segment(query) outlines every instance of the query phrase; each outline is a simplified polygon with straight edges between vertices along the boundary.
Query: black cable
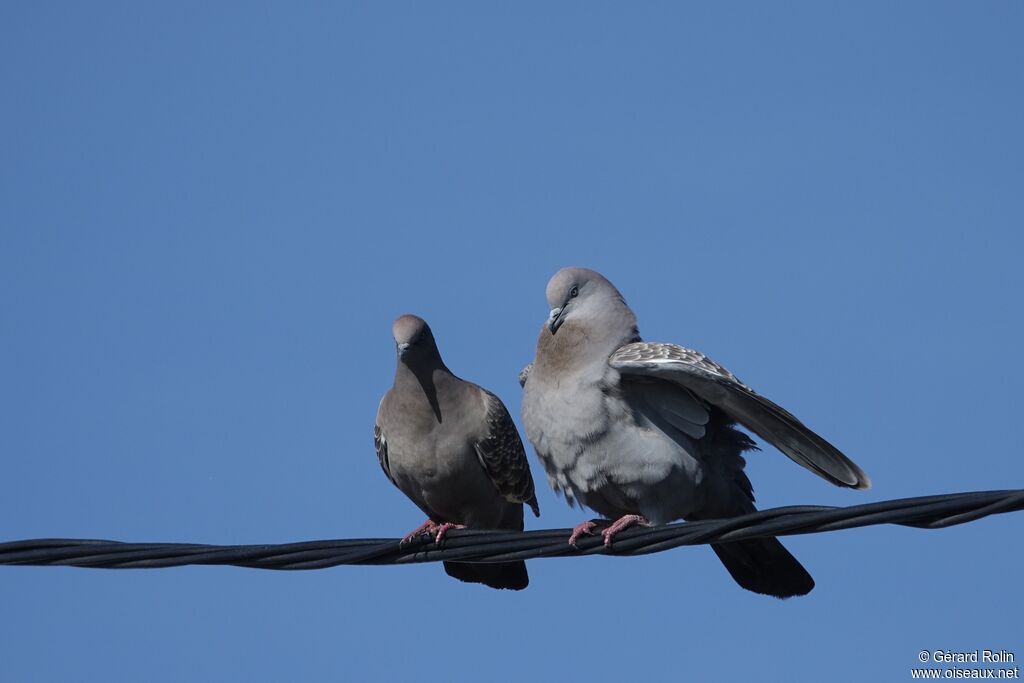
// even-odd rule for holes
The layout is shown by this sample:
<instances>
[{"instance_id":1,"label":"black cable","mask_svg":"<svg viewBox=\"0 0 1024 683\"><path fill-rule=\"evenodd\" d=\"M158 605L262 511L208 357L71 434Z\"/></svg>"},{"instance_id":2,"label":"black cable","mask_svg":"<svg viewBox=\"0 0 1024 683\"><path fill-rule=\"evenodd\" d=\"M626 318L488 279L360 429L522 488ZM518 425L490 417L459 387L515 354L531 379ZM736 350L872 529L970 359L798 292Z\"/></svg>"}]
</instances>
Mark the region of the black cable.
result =
<instances>
[{"instance_id":1,"label":"black cable","mask_svg":"<svg viewBox=\"0 0 1024 683\"><path fill-rule=\"evenodd\" d=\"M225 565L278 570L318 569L340 565L397 564L450 560L488 562L599 554L625 556L654 553L685 545L697 545L761 537L815 533L880 524L895 524L927 529L936 529L971 522L989 515L1024 510L1024 490L959 493L879 502L842 508L819 506L796 506L765 510L734 518L628 529L616 537L612 549L605 548L599 535L580 538L577 549L568 545L569 529L524 532L461 530L450 531L440 547L426 536L401 546L397 539L362 539L313 541L272 545L240 545L228 546L176 543L125 543L105 540L39 539L0 543L0 565L55 565L98 568L157 568L190 565Z\"/></svg>"}]
</instances>

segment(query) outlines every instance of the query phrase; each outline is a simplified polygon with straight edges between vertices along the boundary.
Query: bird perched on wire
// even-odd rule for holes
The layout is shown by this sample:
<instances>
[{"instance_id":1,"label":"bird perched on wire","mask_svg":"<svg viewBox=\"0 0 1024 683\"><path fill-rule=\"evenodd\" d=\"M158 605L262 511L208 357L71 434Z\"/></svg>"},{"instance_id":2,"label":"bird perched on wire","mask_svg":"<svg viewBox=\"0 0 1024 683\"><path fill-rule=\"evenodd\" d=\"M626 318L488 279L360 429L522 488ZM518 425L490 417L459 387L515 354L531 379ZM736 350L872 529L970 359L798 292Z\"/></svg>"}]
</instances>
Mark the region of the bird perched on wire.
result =
<instances>
[{"instance_id":1,"label":"bird perched on wire","mask_svg":"<svg viewBox=\"0 0 1024 683\"><path fill-rule=\"evenodd\" d=\"M523 529L523 502L539 517L533 481L521 439L508 411L498 397L479 386L456 377L444 364L428 324L416 315L403 315L396 319L392 329L398 357L393 385L380 402L374 432L377 457L386 476L429 517L426 522L405 537L405 543L423 534L432 534L439 545L450 528ZM501 563L444 563L446 572L459 580L519 591L528 585L528 574L524 561Z\"/></svg>"},{"instance_id":2,"label":"bird perched on wire","mask_svg":"<svg viewBox=\"0 0 1024 683\"><path fill-rule=\"evenodd\" d=\"M548 282L546 293L551 312L538 337L535 359L519 376L524 388L522 411L523 425L556 492L615 521L603 531L605 545L610 547L616 534L634 524L662 524L678 519L692 520L738 516L755 511L752 486L744 471L743 452L757 447L735 424L743 425L800 464L834 484L859 489L869 488L869 478L856 464L782 408L751 390L725 369L701 353L672 344L641 342L636 318L617 289L599 273L583 268L564 268ZM815 586L812 577L775 537L711 545L736 582L750 591L780 597L806 594ZM596 527L593 521L577 526L570 539L571 545Z\"/></svg>"}]
</instances>

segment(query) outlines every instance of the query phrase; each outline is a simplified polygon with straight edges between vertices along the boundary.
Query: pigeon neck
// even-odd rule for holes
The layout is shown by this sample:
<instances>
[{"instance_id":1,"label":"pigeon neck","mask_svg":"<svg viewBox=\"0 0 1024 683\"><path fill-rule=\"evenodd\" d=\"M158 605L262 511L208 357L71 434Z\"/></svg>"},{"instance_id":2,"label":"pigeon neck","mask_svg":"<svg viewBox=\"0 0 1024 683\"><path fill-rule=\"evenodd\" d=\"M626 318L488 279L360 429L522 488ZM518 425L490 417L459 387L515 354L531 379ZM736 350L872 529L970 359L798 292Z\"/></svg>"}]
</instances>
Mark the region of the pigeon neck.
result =
<instances>
[{"instance_id":1,"label":"pigeon neck","mask_svg":"<svg viewBox=\"0 0 1024 683\"><path fill-rule=\"evenodd\" d=\"M418 362L408 363L401 359L398 361L394 381L394 387L406 396L420 397L423 401L423 405L430 408L438 422L442 422L442 415L437 396L437 387L442 378L451 375L449 370L438 356L430 362Z\"/></svg>"},{"instance_id":2,"label":"pigeon neck","mask_svg":"<svg viewBox=\"0 0 1024 683\"><path fill-rule=\"evenodd\" d=\"M547 327L543 327L540 333L536 363L542 366L542 370L549 370L557 373L576 372L588 373L588 369L596 368L596 372L603 373L609 356L622 345L638 339L634 327L629 334L613 332L601 326L579 324L574 321L568 321L555 334L551 334Z\"/></svg>"}]
</instances>

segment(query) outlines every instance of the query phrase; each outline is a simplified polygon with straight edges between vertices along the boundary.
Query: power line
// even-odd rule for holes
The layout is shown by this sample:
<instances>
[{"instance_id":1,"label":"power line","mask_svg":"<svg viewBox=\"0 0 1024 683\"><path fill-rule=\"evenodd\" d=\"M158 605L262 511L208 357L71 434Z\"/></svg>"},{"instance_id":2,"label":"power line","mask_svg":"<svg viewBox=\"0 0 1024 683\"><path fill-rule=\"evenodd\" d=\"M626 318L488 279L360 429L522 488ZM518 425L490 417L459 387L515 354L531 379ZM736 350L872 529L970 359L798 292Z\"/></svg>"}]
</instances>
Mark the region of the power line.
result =
<instances>
[{"instance_id":1,"label":"power line","mask_svg":"<svg viewBox=\"0 0 1024 683\"><path fill-rule=\"evenodd\" d=\"M97 568L159 568L190 565L224 565L277 570L309 570L344 565L373 565L447 561L496 562L553 557L593 555L631 556L660 552L677 547L741 540L757 537L809 534L883 524L892 524L927 529L938 529L970 522L989 515L1024 510L1024 490L959 493L884 501L847 507L797 506L769 509L734 518L628 529L617 536L611 549L605 548L600 537L581 538L576 549L568 545L569 529L520 532L469 530L450 531L441 547L426 537L401 546L397 539L358 539L324 540L272 545L218 545L171 543L126 543L104 540L64 539L36 539L0 543L0 565L52 565Z\"/></svg>"}]
</instances>

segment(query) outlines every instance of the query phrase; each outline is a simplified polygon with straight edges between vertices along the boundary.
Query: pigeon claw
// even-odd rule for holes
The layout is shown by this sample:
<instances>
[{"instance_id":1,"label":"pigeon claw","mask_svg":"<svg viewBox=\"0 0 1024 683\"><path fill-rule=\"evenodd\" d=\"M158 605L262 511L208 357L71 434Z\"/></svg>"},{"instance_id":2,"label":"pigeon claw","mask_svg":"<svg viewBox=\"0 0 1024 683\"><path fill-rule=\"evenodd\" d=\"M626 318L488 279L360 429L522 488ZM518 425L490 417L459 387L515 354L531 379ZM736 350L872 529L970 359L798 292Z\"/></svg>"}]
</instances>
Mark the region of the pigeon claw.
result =
<instances>
[{"instance_id":1,"label":"pigeon claw","mask_svg":"<svg viewBox=\"0 0 1024 683\"><path fill-rule=\"evenodd\" d=\"M569 545L577 549L577 542L580 537L584 535L594 535L593 530L597 525L597 522L591 520L582 523L576 526L573 530L569 540Z\"/></svg>"},{"instance_id":2,"label":"pigeon claw","mask_svg":"<svg viewBox=\"0 0 1024 683\"><path fill-rule=\"evenodd\" d=\"M436 528L435 545L441 545L447 532L452 529L463 529L467 528L465 525L446 522Z\"/></svg>"},{"instance_id":3,"label":"pigeon claw","mask_svg":"<svg viewBox=\"0 0 1024 683\"><path fill-rule=\"evenodd\" d=\"M412 542L422 535L435 535L440 527L437 523L430 519L427 519L424 523L408 534L404 536L399 545L402 546Z\"/></svg>"},{"instance_id":4,"label":"pigeon claw","mask_svg":"<svg viewBox=\"0 0 1024 683\"><path fill-rule=\"evenodd\" d=\"M650 526L650 522L645 516L634 514L629 514L621 517L610 526L602 532L605 547L609 549L612 547L612 542L615 535L628 528L635 525Z\"/></svg>"}]
</instances>

